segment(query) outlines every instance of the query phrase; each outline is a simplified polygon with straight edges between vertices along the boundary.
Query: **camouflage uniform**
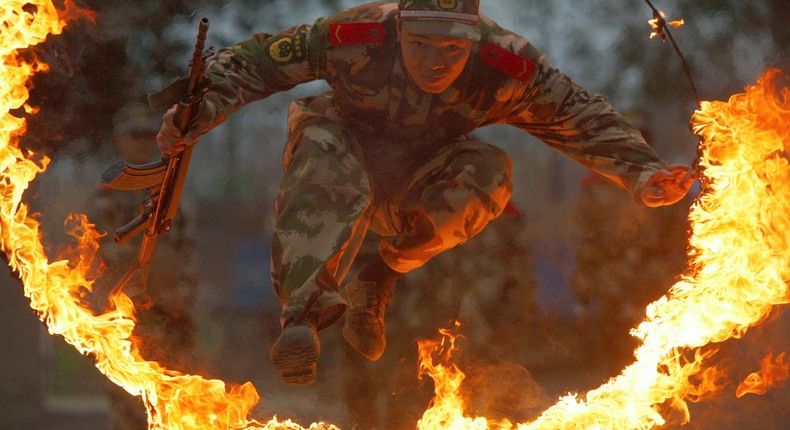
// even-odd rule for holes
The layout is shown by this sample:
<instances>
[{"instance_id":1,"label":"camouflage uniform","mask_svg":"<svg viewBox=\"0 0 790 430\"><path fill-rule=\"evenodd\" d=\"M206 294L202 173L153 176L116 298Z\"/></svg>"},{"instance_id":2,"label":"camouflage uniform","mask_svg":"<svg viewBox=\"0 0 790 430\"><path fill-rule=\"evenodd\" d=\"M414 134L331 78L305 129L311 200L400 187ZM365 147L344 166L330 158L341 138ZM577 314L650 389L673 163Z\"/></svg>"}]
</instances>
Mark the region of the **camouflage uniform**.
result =
<instances>
[{"instance_id":1,"label":"camouflage uniform","mask_svg":"<svg viewBox=\"0 0 790 430\"><path fill-rule=\"evenodd\" d=\"M368 228L382 236L379 246L382 259L397 272L409 272L438 254L466 241L502 212L511 194L511 167L508 155L498 148L468 136L476 128L494 124L509 124L520 128L636 195L647 178L666 165L633 127L600 96L584 90L550 64L542 53L521 37L502 28L485 16L480 16L480 35L462 75L442 94L426 94L409 81L403 65L396 31L397 3L374 3L353 8L273 35L264 33L219 52L207 69L212 83L195 126L207 130L225 120L232 112L246 104L312 80L325 80L332 89L326 94L297 100L289 108L288 139L284 157L285 176L277 200L277 219L272 246L273 285L284 306L284 318L308 308L318 329L327 327L342 316L346 304L336 292ZM342 32L344 24L358 32Z\"/></svg>"}]
</instances>

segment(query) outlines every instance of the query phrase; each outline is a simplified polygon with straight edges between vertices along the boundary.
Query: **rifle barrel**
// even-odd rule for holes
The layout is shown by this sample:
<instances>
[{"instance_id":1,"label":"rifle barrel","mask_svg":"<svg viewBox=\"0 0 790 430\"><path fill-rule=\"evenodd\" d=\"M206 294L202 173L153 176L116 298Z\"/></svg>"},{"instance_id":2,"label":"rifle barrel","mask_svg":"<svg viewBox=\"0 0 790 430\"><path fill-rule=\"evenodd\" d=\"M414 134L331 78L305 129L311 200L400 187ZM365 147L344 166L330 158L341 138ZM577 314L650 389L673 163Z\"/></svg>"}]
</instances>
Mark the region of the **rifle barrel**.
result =
<instances>
[{"instance_id":1,"label":"rifle barrel","mask_svg":"<svg viewBox=\"0 0 790 430\"><path fill-rule=\"evenodd\" d=\"M190 65L189 80L189 84L186 92L178 103L174 119L175 124L183 133L188 129L199 94L200 89L203 83L205 68L204 48L210 21L205 17L201 19L198 27L198 31Z\"/></svg>"}]
</instances>

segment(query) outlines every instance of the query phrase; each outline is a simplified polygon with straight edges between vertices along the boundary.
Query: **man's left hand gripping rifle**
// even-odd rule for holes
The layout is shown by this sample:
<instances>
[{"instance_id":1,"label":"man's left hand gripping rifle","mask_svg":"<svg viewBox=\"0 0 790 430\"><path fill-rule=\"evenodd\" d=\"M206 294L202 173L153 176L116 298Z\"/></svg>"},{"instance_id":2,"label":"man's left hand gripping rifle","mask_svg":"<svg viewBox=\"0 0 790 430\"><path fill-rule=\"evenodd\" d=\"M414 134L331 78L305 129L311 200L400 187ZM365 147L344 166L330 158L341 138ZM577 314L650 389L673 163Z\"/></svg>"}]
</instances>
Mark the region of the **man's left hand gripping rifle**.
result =
<instances>
[{"instance_id":1,"label":"man's left hand gripping rifle","mask_svg":"<svg viewBox=\"0 0 790 430\"><path fill-rule=\"evenodd\" d=\"M144 165L132 165L119 161L106 170L101 177L102 184L108 188L120 190L137 190L150 189L151 193L141 205L141 214L115 232L114 238L117 243L122 244L139 233L144 232L137 258L114 288L114 292L121 291L138 274L139 288L144 289L147 283L149 267L159 236L170 231L173 219L177 212L191 156L191 145L178 152L164 152L160 161ZM188 78L178 80L160 92L149 96L149 103L154 110L175 105L165 116L163 120L172 122L171 126L183 131L188 130L190 123L197 113L208 83L205 74L206 62L213 54L213 48L203 51L209 24L208 19L202 18L199 24L197 37L190 65Z\"/></svg>"}]
</instances>

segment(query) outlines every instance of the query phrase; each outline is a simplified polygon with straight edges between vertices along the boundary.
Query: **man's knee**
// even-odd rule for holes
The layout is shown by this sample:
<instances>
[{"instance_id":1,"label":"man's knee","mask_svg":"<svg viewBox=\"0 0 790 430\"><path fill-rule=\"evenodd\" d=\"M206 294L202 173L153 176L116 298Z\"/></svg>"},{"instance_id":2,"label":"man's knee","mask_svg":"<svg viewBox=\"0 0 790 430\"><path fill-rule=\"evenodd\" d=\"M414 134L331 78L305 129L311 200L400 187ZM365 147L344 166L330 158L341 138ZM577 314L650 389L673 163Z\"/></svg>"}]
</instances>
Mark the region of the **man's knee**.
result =
<instances>
[{"instance_id":1,"label":"man's knee","mask_svg":"<svg viewBox=\"0 0 790 430\"><path fill-rule=\"evenodd\" d=\"M497 147L483 142L475 141L464 147L456 156L453 163L462 166L471 166L472 177L475 183L482 189L494 189L503 186L510 186L512 174L512 162L508 154L503 150Z\"/></svg>"},{"instance_id":2,"label":"man's knee","mask_svg":"<svg viewBox=\"0 0 790 430\"><path fill-rule=\"evenodd\" d=\"M457 212L463 212L462 208L471 209L475 212L482 212L493 217L498 216L504 209L512 193L512 163L510 158L504 150L483 142L471 141L457 152L450 163L453 186L438 184L438 189L443 189L448 200L458 202L454 205Z\"/></svg>"}]
</instances>

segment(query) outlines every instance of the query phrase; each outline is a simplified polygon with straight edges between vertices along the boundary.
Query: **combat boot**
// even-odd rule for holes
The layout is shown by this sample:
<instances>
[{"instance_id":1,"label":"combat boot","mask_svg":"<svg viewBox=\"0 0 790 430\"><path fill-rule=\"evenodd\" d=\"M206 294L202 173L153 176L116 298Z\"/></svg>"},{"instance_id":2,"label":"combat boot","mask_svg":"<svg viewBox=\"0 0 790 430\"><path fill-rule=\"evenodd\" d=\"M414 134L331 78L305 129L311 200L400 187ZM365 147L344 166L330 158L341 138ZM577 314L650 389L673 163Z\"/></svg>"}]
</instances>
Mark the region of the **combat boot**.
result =
<instances>
[{"instance_id":1,"label":"combat boot","mask_svg":"<svg viewBox=\"0 0 790 430\"><path fill-rule=\"evenodd\" d=\"M308 385L314 383L317 377L317 361L320 355L320 345L315 322L309 316L308 312L314 300L304 309L289 309L284 312L281 320L282 330L280 335L272 347L270 355L274 365L280 372L286 384L293 385Z\"/></svg>"},{"instance_id":2,"label":"combat boot","mask_svg":"<svg viewBox=\"0 0 790 430\"><path fill-rule=\"evenodd\" d=\"M382 356L386 345L385 312L392 296L392 286L395 281L365 281L357 277L346 286L345 295L349 305L346 315L345 325L342 331L345 339L354 349L373 362Z\"/></svg>"},{"instance_id":3,"label":"combat boot","mask_svg":"<svg viewBox=\"0 0 790 430\"><path fill-rule=\"evenodd\" d=\"M305 305L290 305L284 308L281 317L282 332L272 347L270 354L273 364L280 371L285 383L292 385L307 385L315 382L317 375L317 362L321 351L318 332L332 325L341 318L347 307L346 302L335 289L315 289Z\"/></svg>"}]
</instances>

